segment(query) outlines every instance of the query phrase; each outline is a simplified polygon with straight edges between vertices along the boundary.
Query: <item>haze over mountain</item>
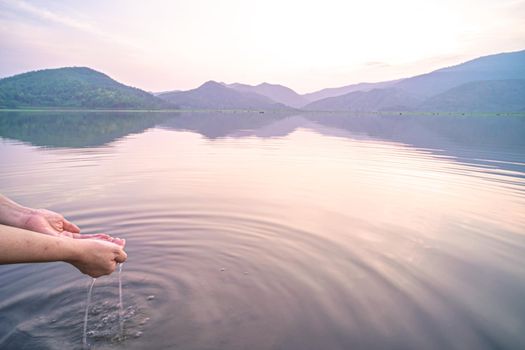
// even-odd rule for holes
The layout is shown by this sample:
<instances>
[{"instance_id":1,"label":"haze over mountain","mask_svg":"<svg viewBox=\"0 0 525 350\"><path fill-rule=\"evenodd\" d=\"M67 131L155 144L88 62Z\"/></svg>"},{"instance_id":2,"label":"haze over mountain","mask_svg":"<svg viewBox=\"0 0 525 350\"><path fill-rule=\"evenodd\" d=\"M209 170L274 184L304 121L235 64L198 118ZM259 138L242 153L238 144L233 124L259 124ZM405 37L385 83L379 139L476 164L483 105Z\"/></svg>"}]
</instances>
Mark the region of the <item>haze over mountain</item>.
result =
<instances>
[{"instance_id":1,"label":"haze over mountain","mask_svg":"<svg viewBox=\"0 0 525 350\"><path fill-rule=\"evenodd\" d=\"M405 79L393 85L406 91L428 97L444 92L447 90L465 83L474 81L491 80L525 79L525 50L515 52L503 53L485 56L468 61L457 65L436 70L426 74L420 75Z\"/></svg>"},{"instance_id":2,"label":"haze over mountain","mask_svg":"<svg viewBox=\"0 0 525 350\"><path fill-rule=\"evenodd\" d=\"M340 87L332 88L327 88L317 91L308 93L301 96L310 102L312 102L326 98L344 95L356 91L369 91L373 89L384 88L389 87L393 85L402 80L403 79L394 80L388 81L371 83L367 82L363 82Z\"/></svg>"},{"instance_id":3,"label":"haze over mountain","mask_svg":"<svg viewBox=\"0 0 525 350\"><path fill-rule=\"evenodd\" d=\"M196 89L185 91L176 91L159 94L158 97L176 106L181 109L245 109L272 110L289 109L289 107L274 101L264 96L250 92L241 92L223 85L214 81L208 81Z\"/></svg>"},{"instance_id":4,"label":"haze over mountain","mask_svg":"<svg viewBox=\"0 0 525 350\"><path fill-rule=\"evenodd\" d=\"M102 73L86 67L65 67L67 68L48 69L20 74L0 80L0 107L9 108L38 107L98 108L116 108L149 109L168 108L169 104L142 90L124 85L114 80Z\"/></svg>"},{"instance_id":5,"label":"haze over mountain","mask_svg":"<svg viewBox=\"0 0 525 350\"><path fill-rule=\"evenodd\" d=\"M312 110L339 111L343 110L362 111L406 111L410 110L431 111L485 112L511 112L522 111L525 97L520 80L525 79L525 50L516 52L499 54L481 57L458 65L441 69L425 74L401 80L385 88L368 91L352 92L339 96L322 99L306 105L304 109Z\"/></svg>"},{"instance_id":6,"label":"haze over mountain","mask_svg":"<svg viewBox=\"0 0 525 350\"><path fill-rule=\"evenodd\" d=\"M0 108L24 108L28 107L65 108L152 109L220 109L253 110L292 110L296 108L324 111L410 111L501 112L524 112L525 50L482 57L458 65L441 69L425 74L399 80L374 83L363 83L322 90L301 96L291 89L281 85L264 83L255 86L239 83L227 84L209 81L195 89L184 91L174 91L152 94L120 83L101 73L87 67L74 67L44 70L25 73L0 80ZM350 91L341 95L324 98L308 103L308 99L345 92Z\"/></svg>"},{"instance_id":7,"label":"haze over mountain","mask_svg":"<svg viewBox=\"0 0 525 350\"><path fill-rule=\"evenodd\" d=\"M228 87L241 92L248 92L255 93L260 95L265 96L276 102L281 103L290 107L299 108L303 106L309 102L309 100L302 96L298 94L293 90L285 86L276 84L262 83L258 85L254 86L246 84L236 83L231 84L224 84Z\"/></svg>"},{"instance_id":8,"label":"haze over mountain","mask_svg":"<svg viewBox=\"0 0 525 350\"><path fill-rule=\"evenodd\" d=\"M356 91L340 96L332 97L313 102L304 107L304 109L322 111L343 111L347 110L358 111L403 111L412 110L417 105L422 102L422 98L417 95L409 93L399 88L385 88L383 89L374 89L370 91Z\"/></svg>"},{"instance_id":9,"label":"haze over mountain","mask_svg":"<svg viewBox=\"0 0 525 350\"><path fill-rule=\"evenodd\" d=\"M525 79L511 79L509 80L491 80L470 82L453 88L425 100L422 104L418 106L418 110L429 111L435 111L458 112L464 111L473 112L525 112Z\"/></svg>"}]
</instances>

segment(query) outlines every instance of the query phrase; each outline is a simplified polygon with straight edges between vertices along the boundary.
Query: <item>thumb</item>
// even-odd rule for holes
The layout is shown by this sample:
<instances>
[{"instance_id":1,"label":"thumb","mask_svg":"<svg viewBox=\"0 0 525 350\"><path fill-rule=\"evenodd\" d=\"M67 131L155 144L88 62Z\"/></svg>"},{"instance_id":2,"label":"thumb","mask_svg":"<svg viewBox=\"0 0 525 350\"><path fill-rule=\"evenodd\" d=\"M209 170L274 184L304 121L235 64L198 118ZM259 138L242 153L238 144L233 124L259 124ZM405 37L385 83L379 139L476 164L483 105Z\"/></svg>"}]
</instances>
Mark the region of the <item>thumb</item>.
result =
<instances>
[{"instance_id":1,"label":"thumb","mask_svg":"<svg viewBox=\"0 0 525 350\"><path fill-rule=\"evenodd\" d=\"M123 263L124 262L127 260L127 255L123 249L120 249L116 251L116 255L114 260L119 263Z\"/></svg>"}]
</instances>

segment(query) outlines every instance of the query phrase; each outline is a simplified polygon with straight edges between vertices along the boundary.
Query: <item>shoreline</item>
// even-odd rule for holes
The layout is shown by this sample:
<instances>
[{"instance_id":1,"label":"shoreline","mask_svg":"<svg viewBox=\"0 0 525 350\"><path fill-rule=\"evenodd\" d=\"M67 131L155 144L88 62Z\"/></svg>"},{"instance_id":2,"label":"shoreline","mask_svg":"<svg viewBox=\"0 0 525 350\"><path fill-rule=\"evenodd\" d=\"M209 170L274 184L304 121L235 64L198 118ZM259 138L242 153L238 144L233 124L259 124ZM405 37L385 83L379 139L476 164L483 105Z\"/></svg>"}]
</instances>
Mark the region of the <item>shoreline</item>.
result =
<instances>
[{"instance_id":1,"label":"shoreline","mask_svg":"<svg viewBox=\"0 0 525 350\"><path fill-rule=\"evenodd\" d=\"M347 111L299 110L254 110L232 109L98 109L66 108L0 108L0 113L14 112L33 113L49 112L64 113L70 112L79 113L98 113L102 112L111 113L207 113L211 112L222 113L247 113L270 114L287 113L310 114L318 113L329 114L371 115L377 115L416 116L416 115L423 116L497 116L501 117L510 116L525 116L525 112L455 112L401 111Z\"/></svg>"}]
</instances>

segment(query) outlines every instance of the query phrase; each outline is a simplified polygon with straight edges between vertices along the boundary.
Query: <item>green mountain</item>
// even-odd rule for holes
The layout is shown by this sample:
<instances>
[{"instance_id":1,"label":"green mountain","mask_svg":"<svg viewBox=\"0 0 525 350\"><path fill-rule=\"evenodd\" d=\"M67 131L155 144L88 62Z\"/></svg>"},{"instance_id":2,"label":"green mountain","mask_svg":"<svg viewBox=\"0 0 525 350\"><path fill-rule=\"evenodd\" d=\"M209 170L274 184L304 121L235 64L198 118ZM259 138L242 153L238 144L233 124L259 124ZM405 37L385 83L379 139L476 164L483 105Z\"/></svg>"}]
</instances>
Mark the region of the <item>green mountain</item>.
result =
<instances>
[{"instance_id":1,"label":"green mountain","mask_svg":"<svg viewBox=\"0 0 525 350\"><path fill-rule=\"evenodd\" d=\"M418 108L419 110L428 111L459 112L525 112L525 79L512 79L510 80L501 80L479 81L463 84L432 97L423 102Z\"/></svg>"},{"instance_id":2,"label":"green mountain","mask_svg":"<svg viewBox=\"0 0 525 350\"><path fill-rule=\"evenodd\" d=\"M159 94L158 97L182 109L234 109L257 110L283 110L290 109L289 107L274 101L264 96L250 92L241 92L228 87L213 81L208 81L196 89L185 91L176 91Z\"/></svg>"},{"instance_id":3,"label":"green mountain","mask_svg":"<svg viewBox=\"0 0 525 350\"><path fill-rule=\"evenodd\" d=\"M75 108L113 108L150 109L169 108L169 104L142 90L124 85L112 79L107 75L86 67L68 67L64 68L40 70L21 74L6 78L0 80L0 108L48 107Z\"/></svg>"}]
</instances>

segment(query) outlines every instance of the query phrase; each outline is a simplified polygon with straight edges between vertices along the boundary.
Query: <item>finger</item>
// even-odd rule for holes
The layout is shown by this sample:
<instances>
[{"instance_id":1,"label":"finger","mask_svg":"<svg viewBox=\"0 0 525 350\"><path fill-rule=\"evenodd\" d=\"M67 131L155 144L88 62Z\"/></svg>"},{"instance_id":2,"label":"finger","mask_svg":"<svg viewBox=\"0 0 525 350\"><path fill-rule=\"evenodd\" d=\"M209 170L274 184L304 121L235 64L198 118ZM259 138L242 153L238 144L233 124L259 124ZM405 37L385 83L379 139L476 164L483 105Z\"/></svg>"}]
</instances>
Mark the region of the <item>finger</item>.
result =
<instances>
[{"instance_id":1,"label":"finger","mask_svg":"<svg viewBox=\"0 0 525 350\"><path fill-rule=\"evenodd\" d=\"M76 225L70 222L67 219L63 219L63 229L67 231L73 232L74 233L78 233L80 232L80 228Z\"/></svg>"},{"instance_id":2,"label":"finger","mask_svg":"<svg viewBox=\"0 0 525 350\"><path fill-rule=\"evenodd\" d=\"M95 239L107 241L111 242L113 238L106 234L74 234L76 235L75 238L84 239Z\"/></svg>"},{"instance_id":3,"label":"finger","mask_svg":"<svg viewBox=\"0 0 525 350\"><path fill-rule=\"evenodd\" d=\"M116 252L115 260L114 258L114 260L119 263L122 263L126 261L127 259L127 255L124 251L124 250L121 249Z\"/></svg>"},{"instance_id":4,"label":"finger","mask_svg":"<svg viewBox=\"0 0 525 350\"><path fill-rule=\"evenodd\" d=\"M125 247L126 241L125 239L117 238L113 238L112 236L111 240L112 238L111 242L116 244L122 247L123 249L124 245Z\"/></svg>"}]
</instances>

